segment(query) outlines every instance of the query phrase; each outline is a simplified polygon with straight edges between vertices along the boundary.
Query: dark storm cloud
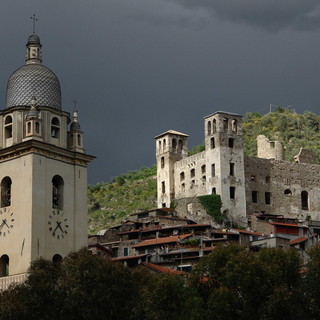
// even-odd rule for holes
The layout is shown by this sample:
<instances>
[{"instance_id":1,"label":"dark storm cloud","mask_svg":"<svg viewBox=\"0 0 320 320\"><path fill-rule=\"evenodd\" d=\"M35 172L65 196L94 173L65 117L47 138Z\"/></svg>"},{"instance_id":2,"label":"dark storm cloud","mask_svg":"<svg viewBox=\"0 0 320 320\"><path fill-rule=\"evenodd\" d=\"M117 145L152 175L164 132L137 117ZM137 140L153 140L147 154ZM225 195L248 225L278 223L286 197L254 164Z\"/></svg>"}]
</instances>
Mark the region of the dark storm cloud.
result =
<instances>
[{"instance_id":1,"label":"dark storm cloud","mask_svg":"<svg viewBox=\"0 0 320 320\"><path fill-rule=\"evenodd\" d=\"M205 9L214 16L223 19L234 22L244 23L250 26L254 26L272 31L278 31L284 28L289 28L301 30L307 30L318 29L320 26L320 5L318 0L241 0L243 1L235 0L168 0L179 4L183 7L191 9Z\"/></svg>"}]
</instances>

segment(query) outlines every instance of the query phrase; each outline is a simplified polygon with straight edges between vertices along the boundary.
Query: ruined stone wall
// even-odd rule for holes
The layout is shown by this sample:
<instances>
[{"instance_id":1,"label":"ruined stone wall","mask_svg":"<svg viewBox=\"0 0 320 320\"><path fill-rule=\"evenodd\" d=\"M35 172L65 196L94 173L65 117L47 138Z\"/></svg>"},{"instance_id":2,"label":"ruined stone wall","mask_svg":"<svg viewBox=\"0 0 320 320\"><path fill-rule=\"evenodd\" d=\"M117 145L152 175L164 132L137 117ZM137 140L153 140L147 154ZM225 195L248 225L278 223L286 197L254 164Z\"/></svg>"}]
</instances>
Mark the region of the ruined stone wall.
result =
<instances>
[{"instance_id":1,"label":"ruined stone wall","mask_svg":"<svg viewBox=\"0 0 320 320\"><path fill-rule=\"evenodd\" d=\"M278 141L270 141L267 137L263 135L259 135L257 138L257 154L258 158L273 159L280 160L284 160L284 148L282 143Z\"/></svg>"},{"instance_id":2,"label":"ruined stone wall","mask_svg":"<svg viewBox=\"0 0 320 320\"><path fill-rule=\"evenodd\" d=\"M316 164L294 163L269 159L250 158L245 159L246 197L247 214L263 213L270 214L278 214L293 218L305 219L309 216L314 220L320 220L320 166Z\"/></svg>"}]
</instances>

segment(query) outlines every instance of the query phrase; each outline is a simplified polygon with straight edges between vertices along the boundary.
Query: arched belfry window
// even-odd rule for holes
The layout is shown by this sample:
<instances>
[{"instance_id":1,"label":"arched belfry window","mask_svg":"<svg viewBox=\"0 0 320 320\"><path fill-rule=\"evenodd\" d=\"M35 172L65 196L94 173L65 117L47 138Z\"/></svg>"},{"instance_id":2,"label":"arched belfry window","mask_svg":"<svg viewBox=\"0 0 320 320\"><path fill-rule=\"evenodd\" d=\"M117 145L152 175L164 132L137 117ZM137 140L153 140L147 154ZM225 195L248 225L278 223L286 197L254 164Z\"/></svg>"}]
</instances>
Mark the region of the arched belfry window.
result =
<instances>
[{"instance_id":1,"label":"arched belfry window","mask_svg":"<svg viewBox=\"0 0 320 320\"><path fill-rule=\"evenodd\" d=\"M177 146L177 140L176 139L172 139L172 149L175 150L176 150Z\"/></svg>"},{"instance_id":2,"label":"arched belfry window","mask_svg":"<svg viewBox=\"0 0 320 320\"><path fill-rule=\"evenodd\" d=\"M58 254L55 254L52 259L52 262L55 263L61 263L62 261L62 256Z\"/></svg>"},{"instance_id":3,"label":"arched belfry window","mask_svg":"<svg viewBox=\"0 0 320 320\"><path fill-rule=\"evenodd\" d=\"M5 119L4 128L5 126L5 139L11 138L12 136L12 118L9 114Z\"/></svg>"},{"instance_id":4,"label":"arched belfry window","mask_svg":"<svg viewBox=\"0 0 320 320\"><path fill-rule=\"evenodd\" d=\"M233 120L232 123L232 130L233 132L237 132L237 120Z\"/></svg>"},{"instance_id":5,"label":"arched belfry window","mask_svg":"<svg viewBox=\"0 0 320 320\"><path fill-rule=\"evenodd\" d=\"M11 189L12 181L9 176L5 177L4 177L1 182L1 207L6 207L11 205Z\"/></svg>"},{"instance_id":6,"label":"arched belfry window","mask_svg":"<svg viewBox=\"0 0 320 320\"><path fill-rule=\"evenodd\" d=\"M181 151L182 151L183 147L183 141L180 139L179 138L178 145L178 150Z\"/></svg>"},{"instance_id":7,"label":"arched belfry window","mask_svg":"<svg viewBox=\"0 0 320 320\"><path fill-rule=\"evenodd\" d=\"M61 176L57 175L55 175L52 180L52 208L55 208L61 210L63 209L63 196L64 182Z\"/></svg>"},{"instance_id":8,"label":"arched belfry window","mask_svg":"<svg viewBox=\"0 0 320 320\"><path fill-rule=\"evenodd\" d=\"M223 129L225 132L228 131L229 123L229 119L228 118L224 118L223 121Z\"/></svg>"},{"instance_id":9,"label":"arched belfry window","mask_svg":"<svg viewBox=\"0 0 320 320\"><path fill-rule=\"evenodd\" d=\"M209 121L207 125L207 134L210 135L211 135L212 130L211 127L211 121Z\"/></svg>"},{"instance_id":10,"label":"arched belfry window","mask_svg":"<svg viewBox=\"0 0 320 320\"><path fill-rule=\"evenodd\" d=\"M78 146L81 146L81 135L79 134L77 134L77 142Z\"/></svg>"},{"instance_id":11,"label":"arched belfry window","mask_svg":"<svg viewBox=\"0 0 320 320\"><path fill-rule=\"evenodd\" d=\"M306 191L302 191L301 194L301 209L304 210L309 210L309 205L308 192Z\"/></svg>"},{"instance_id":12,"label":"arched belfry window","mask_svg":"<svg viewBox=\"0 0 320 320\"><path fill-rule=\"evenodd\" d=\"M51 122L51 137L55 138L59 138L60 130L60 122L58 118L54 117Z\"/></svg>"},{"instance_id":13,"label":"arched belfry window","mask_svg":"<svg viewBox=\"0 0 320 320\"><path fill-rule=\"evenodd\" d=\"M9 259L8 255L4 254L6 255L2 255L0 259L0 277L4 277L9 275Z\"/></svg>"},{"instance_id":14,"label":"arched belfry window","mask_svg":"<svg viewBox=\"0 0 320 320\"><path fill-rule=\"evenodd\" d=\"M212 125L213 123L212 128L212 133L215 134L216 132L216 119L213 119Z\"/></svg>"}]
</instances>

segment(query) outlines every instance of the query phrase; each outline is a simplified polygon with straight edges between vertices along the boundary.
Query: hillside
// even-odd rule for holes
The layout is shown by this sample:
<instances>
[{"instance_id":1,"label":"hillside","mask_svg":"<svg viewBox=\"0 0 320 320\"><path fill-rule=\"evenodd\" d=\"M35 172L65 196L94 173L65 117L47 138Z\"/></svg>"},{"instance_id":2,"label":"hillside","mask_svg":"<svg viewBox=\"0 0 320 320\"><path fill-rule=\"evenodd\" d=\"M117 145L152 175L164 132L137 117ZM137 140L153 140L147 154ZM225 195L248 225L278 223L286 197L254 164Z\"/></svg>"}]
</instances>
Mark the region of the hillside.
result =
<instances>
[{"instance_id":1,"label":"hillside","mask_svg":"<svg viewBox=\"0 0 320 320\"><path fill-rule=\"evenodd\" d=\"M135 171L131 171L125 174L115 178L110 183L99 183L93 186L88 186L89 229L89 233L93 233L97 231L117 224L128 215L139 209L148 209L156 207L156 166L149 168L145 168ZM266 135L270 139L278 140L284 143L286 159L292 161L294 155L298 154L301 147L313 150L320 163L320 117L308 111L301 115L298 114L289 109L278 107L276 111L263 116L257 113L250 112L245 115L243 122L244 150L246 156L256 156L256 136L260 134ZM204 149L203 145L199 145L190 150L189 154L200 152Z\"/></svg>"}]
</instances>

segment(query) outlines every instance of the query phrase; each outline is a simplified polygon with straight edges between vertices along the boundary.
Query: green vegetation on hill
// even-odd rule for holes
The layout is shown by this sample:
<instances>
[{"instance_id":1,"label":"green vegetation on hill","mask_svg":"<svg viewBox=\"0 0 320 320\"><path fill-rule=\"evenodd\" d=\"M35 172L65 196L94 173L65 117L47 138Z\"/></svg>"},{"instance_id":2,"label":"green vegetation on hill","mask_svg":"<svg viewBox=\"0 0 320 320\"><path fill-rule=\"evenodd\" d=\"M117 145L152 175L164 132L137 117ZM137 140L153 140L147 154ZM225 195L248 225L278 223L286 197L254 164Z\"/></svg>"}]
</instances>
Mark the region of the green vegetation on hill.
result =
<instances>
[{"instance_id":1,"label":"green vegetation on hill","mask_svg":"<svg viewBox=\"0 0 320 320\"><path fill-rule=\"evenodd\" d=\"M89 232L93 233L101 229L104 229L117 224L126 217L139 209L151 209L157 207L156 198L156 165L149 168L143 168L137 171L131 171L126 174L117 177L108 183L99 183L93 186L88 186L89 210ZM243 120L243 128L244 150L246 156L256 156L257 149L256 144L256 138L259 134L263 134L271 140L276 140L280 141L284 144L286 160L293 161L293 156L298 154L301 147L312 150L320 163L320 116L308 111L301 115L297 114L293 110L286 108L278 107L275 112L272 112L263 116L254 112L247 113ZM190 150L189 155L195 154L204 150L204 145L198 145Z\"/></svg>"},{"instance_id":2,"label":"green vegetation on hill","mask_svg":"<svg viewBox=\"0 0 320 320\"><path fill-rule=\"evenodd\" d=\"M139 209L143 209L145 210L156 207L156 167L155 165L150 168L145 167L136 171L130 171L126 174L117 177L108 183L99 183L93 186L88 186L89 229L89 233L93 233L119 223L127 216Z\"/></svg>"}]
</instances>

